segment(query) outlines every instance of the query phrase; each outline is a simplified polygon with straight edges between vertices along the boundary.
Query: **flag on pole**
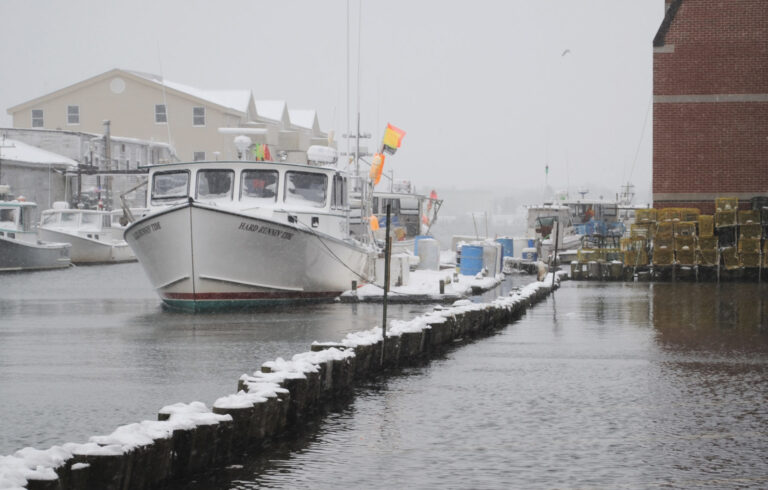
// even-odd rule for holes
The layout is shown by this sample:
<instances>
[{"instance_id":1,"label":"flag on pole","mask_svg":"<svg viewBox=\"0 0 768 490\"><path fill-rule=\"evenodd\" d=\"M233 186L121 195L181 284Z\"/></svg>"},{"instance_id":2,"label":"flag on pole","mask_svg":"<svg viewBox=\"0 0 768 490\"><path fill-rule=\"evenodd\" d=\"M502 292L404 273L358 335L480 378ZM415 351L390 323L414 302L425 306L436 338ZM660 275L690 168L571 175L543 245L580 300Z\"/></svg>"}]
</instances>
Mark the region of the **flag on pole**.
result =
<instances>
[{"instance_id":1,"label":"flag on pole","mask_svg":"<svg viewBox=\"0 0 768 490\"><path fill-rule=\"evenodd\" d=\"M401 145L402 138L404 137L405 133L404 131L388 123L382 141L383 150L390 154L394 154Z\"/></svg>"},{"instance_id":2,"label":"flag on pole","mask_svg":"<svg viewBox=\"0 0 768 490\"><path fill-rule=\"evenodd\" d=\"M382 174L385 157L384 153L376 153L373 158L369 173L369 177L373 182L376 186L380 181Z\"/></svg>"}]
</instances>

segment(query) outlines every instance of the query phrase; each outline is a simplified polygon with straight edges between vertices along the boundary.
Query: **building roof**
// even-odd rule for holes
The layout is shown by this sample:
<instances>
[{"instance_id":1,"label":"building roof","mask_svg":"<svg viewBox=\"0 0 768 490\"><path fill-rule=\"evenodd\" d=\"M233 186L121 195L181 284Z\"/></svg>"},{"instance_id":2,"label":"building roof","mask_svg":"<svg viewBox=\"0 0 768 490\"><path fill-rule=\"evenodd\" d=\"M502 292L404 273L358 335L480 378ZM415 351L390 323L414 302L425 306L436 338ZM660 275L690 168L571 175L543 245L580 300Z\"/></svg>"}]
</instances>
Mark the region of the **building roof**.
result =
<instances>
[{"instance_id":1,"label":"building roof","mask_svg":"<svg viewBox=\"0 0 768 490\"><path fill-rule=\"evenodd\" d=\"M282 121L286 108L286 102L281 100L259 100L255 101L256 111L258 116L275 121Z\"/></svg>"},{"instance_id":2,"label":"building roof","mask_svg":"<svg viewBox=\"0 0 768 490\"><path fill-rule=\"evenodd\" d=\"M5 160L26 163L46 165L63 165L75 167L79 165L76 161L61 155L45 150L36 147L20 141L9 139L0 140L0 161Z\"/></svg>"},{"instance_id":3,"label":"building roof","mask_svg":"<svg viewBox=\"0 0 768 490\"><path fill-rule=\"evenodd\" d=\"M73 84L50 93L27 101L7 109L8 114L30 107L38 103L78 89L104 79L115 76L123 76L130 77L141 82L160 86L196 99L214 104L224 109L241 113L247 113L252 94L250 90L204 90L165 80L160 76L143 72L119 69L113 69Z\"/></svg>"},{"instance_id":4,"label":"building roof","mask_svg":"<svg viewBox=\"0 0 768 490\"><path fill-rule=\"evenodd\" d=\"M135 71L127 71L130 73L159 85L167 87L177 91L182 92L200 99L209 101L220 106L236 110L242 112L247 112L251 96L251 90L245 90L236 89L228 90L207 90L201 89L164 79L158 75Z\"/></svg>"},{"instance_id":5,"label":"building roof","mask_svg":"<svg viewBox=\"0 0 768 490\"><path fill-rule=\"evenodd\" d=\"M683 0L673 0L666 11L665 16L654 38L653 43L653 47L661 47L665 45L665 38L676 15L678 10L681 5Z\"/></svg>"},{"instance_id":6,"label":"building roof","mask_svg":"<svg viewBox=\"0 0 768 490\"><path fill-rule=\"evenodd\" d=\"M316 120L316 111L312 110L289 110L289 116L291 124L301 128L310 129L314 129Z\"/></svg>"}]
</instances>

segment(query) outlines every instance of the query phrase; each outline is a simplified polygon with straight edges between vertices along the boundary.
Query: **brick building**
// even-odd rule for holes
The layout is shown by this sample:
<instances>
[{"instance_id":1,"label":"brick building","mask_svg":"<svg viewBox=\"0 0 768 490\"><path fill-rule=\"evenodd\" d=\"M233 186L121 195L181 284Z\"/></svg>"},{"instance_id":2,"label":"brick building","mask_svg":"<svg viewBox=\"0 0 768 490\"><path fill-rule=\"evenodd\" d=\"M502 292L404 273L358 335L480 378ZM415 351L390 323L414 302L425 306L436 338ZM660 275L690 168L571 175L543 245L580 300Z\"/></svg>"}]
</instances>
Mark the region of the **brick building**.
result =
<instances>
[{"instance_id":1,"label":"brick building","mask_svg":"<svg viewBox=\"0 0 768 490\"><path fill-rule=\"evenodd\" d=\"M665 17L654 39L653 67L654 97L653 197L654 207L696 207L705 213L713 213L715 197L738 197L741 209L750 207L752 197L768 195L768 0L674 0L668 2Z\"/></svg>"}]
</instances>

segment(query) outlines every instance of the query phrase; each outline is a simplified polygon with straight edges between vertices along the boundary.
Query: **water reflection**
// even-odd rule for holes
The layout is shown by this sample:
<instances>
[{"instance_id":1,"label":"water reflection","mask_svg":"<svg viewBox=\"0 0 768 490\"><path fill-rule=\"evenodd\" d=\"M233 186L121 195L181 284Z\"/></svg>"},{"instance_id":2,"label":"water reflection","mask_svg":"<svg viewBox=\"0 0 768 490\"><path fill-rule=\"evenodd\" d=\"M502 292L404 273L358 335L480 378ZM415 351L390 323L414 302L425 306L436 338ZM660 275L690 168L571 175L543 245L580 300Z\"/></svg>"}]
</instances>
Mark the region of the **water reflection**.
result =
<instances>
[{"instance_id":1,"label":"water reflection","mask_svg":"<svg viewBox=\"0 0 768 490\"><path fill-rule=\"evenodd\" d=\"M358 487L375 488L642 488L663 487L764 488L768 483L768 468L764 461L768 421L768 338L755 323L755 303L748 300L766 291L753 284L706 285L629 283L624 284L571 283L497 335L465 345L422 368L411 369L370 389L360 391L351 404L330 413L286 447L241 461L242 465L218 473L215 480L202 480L189 488L294 488L300 485L318 488Z\"/></svg>"},{"instance_id":2,"label":"water reflection","mask_svg":"<svg viewBox=\"0 0 768 490\"><path fill-rule=\"evenodd\" d=\"M765 343L768 314L768 284L744 283L693 283L683 284L659 283L651 285L652 299L653 325L658 333L658 341L668 349L701 350L712 352L765 352Z\"/></svg>"},{"instance_id":3,"label":"water reflection","mask_svg":"<svg viewBox=\"0 0 768 490\"><path fill-rule=\"evenodd\" d=\"M164 310L137 263L82 267L65 270L2 275L0 282L0 405L0 455L28 446L44 448L70 441L82 442L92 435L110 432L119 425L156 417L156 411L166 404L199 400L210 404L217 398L234 392L239 375L256 370L263 362L307 351L312 341L338 341L350 332L369 329L381 323L381 305L316 304L295 308L287 307L210 315L179 313ZM388 318L411 318L432 307L428 305L390 305Z\"/></svg>"}]
</instances>

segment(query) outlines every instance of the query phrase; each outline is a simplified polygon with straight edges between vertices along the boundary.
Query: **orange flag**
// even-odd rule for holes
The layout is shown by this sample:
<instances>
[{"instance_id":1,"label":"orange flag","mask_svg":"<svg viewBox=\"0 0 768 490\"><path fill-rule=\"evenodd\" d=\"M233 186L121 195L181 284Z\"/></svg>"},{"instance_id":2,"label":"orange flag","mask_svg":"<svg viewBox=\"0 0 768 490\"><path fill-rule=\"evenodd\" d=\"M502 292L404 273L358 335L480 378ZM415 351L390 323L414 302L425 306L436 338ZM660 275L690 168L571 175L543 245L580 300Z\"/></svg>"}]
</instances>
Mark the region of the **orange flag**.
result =
<instances>
[{"instance_id":1,"label":"orange flag","mask_svg":"<svg viewBox=\"0 0 768 490\"><path fill-rule=\"evenodd\" d=\"M376 186L380 181L382 174L385 157L382 153L376 153L373 158L369 173L369 177L373 182Z\"/></svg>"}]
</instances>

